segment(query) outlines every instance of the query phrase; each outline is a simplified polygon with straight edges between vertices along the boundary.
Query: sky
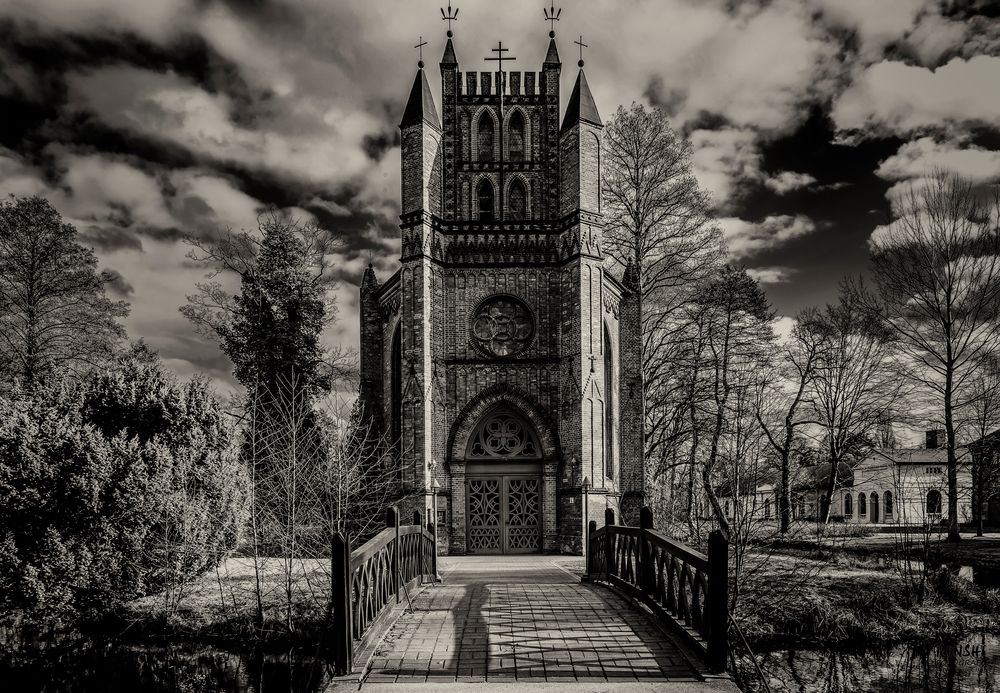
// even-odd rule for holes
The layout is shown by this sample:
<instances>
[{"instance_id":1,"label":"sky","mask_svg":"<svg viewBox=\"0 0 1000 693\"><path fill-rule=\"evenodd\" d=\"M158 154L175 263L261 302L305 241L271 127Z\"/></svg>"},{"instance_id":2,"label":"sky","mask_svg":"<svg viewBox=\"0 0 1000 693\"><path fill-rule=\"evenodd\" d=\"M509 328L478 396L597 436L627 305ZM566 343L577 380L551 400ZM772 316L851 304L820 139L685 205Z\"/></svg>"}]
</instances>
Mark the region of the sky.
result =
<instances>
[{"instance_id":1,"label":"sky","mask_svg":"<svg viewBox=\"0 0 1000 693\"><path fill-rule=\"evenodd\" d=\"M350 347L358 345L358 283L371 255L382 279L394 272L398 255L399 166L398 123L415 71L420 36L431 84L440 105L438 62L446 39L438 2L411 0L1 0L0 5L0 195L44 194L75 227L114 278L109 290L132 305L126 325L131 338L144 338L180 376L206 373L225 389L233 383L228 360L178 312L206 271L186 258L185 237L209 238L225 229L255 229L259 212L274 206L335 231L345 240L337 261L339 314L325 341ZM565 101L576 75L577 37L584 37L587 78L603 118L633 101L660 108L691 144L696 175L711 196L733 260L759 278L784 325L802 308L835 300L841 277L865 271L871 234L891 221L893 198L936 168L952 170L985 185L1000 184L1000 11L995 2L932 0L579 0L565 3L556 28ZM500 39L517 59L510 69L540 70L548 40L542 0L456 0L455 47L462 71L488 69L483 59Z\"/></svg>"}]
</instances>

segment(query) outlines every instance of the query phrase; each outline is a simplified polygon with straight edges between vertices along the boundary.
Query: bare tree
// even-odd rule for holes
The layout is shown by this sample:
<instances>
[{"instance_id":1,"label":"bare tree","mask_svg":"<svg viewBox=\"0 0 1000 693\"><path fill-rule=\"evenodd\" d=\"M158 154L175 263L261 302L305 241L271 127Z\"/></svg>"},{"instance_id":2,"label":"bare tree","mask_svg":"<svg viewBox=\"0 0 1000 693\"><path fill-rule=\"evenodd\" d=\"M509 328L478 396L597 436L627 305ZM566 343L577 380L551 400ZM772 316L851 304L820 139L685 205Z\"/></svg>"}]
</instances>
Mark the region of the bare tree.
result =
<instances>
[{"instance_id":1,"label":"bare tree","mask_svg":"<svg viewBox=\"0 0 1000 693\"><path fill-rule=\"evenodd\" d=\"M0 203L0 372L5 380L18 379L28 388L49 373L60 371L78 372L106 363L126 333L118 321L128 314L127 303L109 300L104 290L111 275L97 272L97 260L93 251L78 244L76 229L63 221L58 212L42 197L29 197Z\"/></svg>"},{"instance_id":2,"label":"bare tree","mask_svg":"<svg viewBox=\"0 0 1000 693\"><path fill-rule=\"evenodd\" d=\"M906 373L913 382L936 395L942 406L947 441L948 479L948 540L959 541L956 439L956 410L962 406L960 396L971 378L1000 348L1000 192L985 203L971 181L938 171L920 185L913 184L894 206L896 219L888 226L878 230L871 239L872 276L879 293L865 295L870 305L883 316L905 358Z\"/></svg>"},{"instance_id":3,"label":"bare tree","mask_svg":"<svg viewBox=\"0 0 1000 693\"><path fill-rule=\"evenodd\" d=\"M253 481L250 513L257 627L263 627L265 620L265 602L276 563L280 580L283 628L293 631L297 606L304 600L320 608L329 622L333 606L330 598L333 575L333 562L321 563L315 571L306 570L304 561L330 555L334 534L338 533L358 546L383 527L385 508L401 500L402 489L398 467L391 453L393 445L362 416L357 400L351 408L338 400L316 405L298 385L293 374L274 396L260 395L259 401L250 398L244 418L244 453ZM315 572L326 578L316 581Z\"/></svg>"},{"instance_id":4,"label":"bare tree","mask_svg":"<svg viewBox=\"0 0 1000 693\"><path fill-rule=\"evenodd\" d=\"M604 247L611 259L622 268L632 268L630 273L639 296L642 337L642 392L646 417L645 438L653 442L645 456L655 457L671 418L663 415L664 399L673 387L669 382L671 346L679 327L673 320L688 298L687 289L716 267L722 255L721 234L712 216L709 196L700 189L693 173L690 145L676 134L661 111L634 104L628 109L620 106L604 130L602 197L605 214ZM650 406L645 399L650 391L657 393L655 405Z\"/></svg>"},{"instance_id":5,"label":"bare tree","mask_svg":"<svg viewBox=\"0 0 1000 693\"><path fill-rule=\"evenodd\" d=\"M702 283L698 290L698 300L687 308L691 323L697 325L698 343L702 353L691 356L697 365L692 376L702 383L695 389L706 394L694 403L693 425L702 430L697 439L703 437L708 450L692 450L693 459L700 460L701 484L714 515L725 535L729 533L729 522L715 492L724 440L731 425L731 397L738 388L749 386L740 379L758 367L773 336L770 324L773 315L765 296L756 281L742 269L726 266L716 276Z\"/></svg>"},{"instance_id":6,"label":"bare tree","mask_svg":"<svg viewBox=\"0 0 1000 693\"><path fill-rule=\"evenodd\" d=\"M766 372L757 390L758 397L755 415L766 440L778 458L779 470L778 499L779 531L785 535L789 530L792 517L791 494L791 475L792 457L799 443L798 429L814 422L810 416L815 375L825 347L823 338L813 327L818 318L816 310L808 309L798 315L790 338L782 347L778 356L779 362L773 372Z\"/></svg>"},{"instance_id":7,"label":"bare tree","mask_svg":"<svg viewBox=\"0 0 1000 693\"><path fill-rule=\"evenodd\" d=\"M828 502L821 510L824 522L828 522L841 464L850 456L861 456L872 447L884 447L891 443L891 423L896 405L906 388L893 360L893 333L885 327L884 322L865 310L859 298L863 293L862 287L845 283L842 287L838 303L827 307L810 321L808 327L824 344L817 364L811 402L812 415L821 434L821 445L831 466L831 473L826 480L825 496Z\"/></svg>"},{"instance_id":8,"label":"bare tree","mask_svg":"<svg viewBox=\"0 0 1000 693\"><path fill-rule=\"evenodd\" d=\"M978 370L971 380L963 397L966 410L962 415L967 427L966 433L971 440L973 488L973 508L977 526L977 536L983 536L984 526L984 512L995 491L991 492L1000 485L1000 360L995 360Z\"/></svg>"}]
</instances>

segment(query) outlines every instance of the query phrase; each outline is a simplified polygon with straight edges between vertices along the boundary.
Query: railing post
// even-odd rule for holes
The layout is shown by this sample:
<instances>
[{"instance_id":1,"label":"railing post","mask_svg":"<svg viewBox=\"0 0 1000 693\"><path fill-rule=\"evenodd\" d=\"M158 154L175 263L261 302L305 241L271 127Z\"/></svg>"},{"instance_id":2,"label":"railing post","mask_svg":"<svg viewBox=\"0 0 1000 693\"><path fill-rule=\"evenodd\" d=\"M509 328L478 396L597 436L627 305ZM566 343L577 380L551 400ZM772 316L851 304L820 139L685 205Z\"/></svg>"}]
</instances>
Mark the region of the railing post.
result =
<instances>
[{"instance_id":1,"label":"railing post","mask_svg":"<svg viewBox=\"0 0 1000 693\"><path fill-rule=\"evenodd\" d=\"M351 552L349 540L338 532L334 532L331 542L332 594L333 603L332 636L334 667L336 675L341 676L351 673L353 662L353 646L351 590L350 579L350 556Z\"/></svg>"},{"instance_id":2,"label":"railing post","mask_svg":"<svg viewBox=\"0 0 1000 693\"><path fill-rule=\"evenodd\" d=\"M647 506L643 506L640 511L640 527L639 540L640 544L638 574L638 585L643 594L652 595L655 590L655 572L647 532L653 529L653 518L651 509Z\"/></svg>"},{"instance_id":3,"label":"railing post","mask_svg":"<svg viewBox=\"0 0 1000 693\"><path fill-rule=\"evenodd\" d=\"M605 580L610 583L610 576L614 574L615 538L611 528L615 525L615 515L614 510L606 507L605 514Z\"/></svg>"},{"instance_id":4,"label":"railing post","mask_svg":"<svg viewBox=\"0 0 1000 693\"><path fill-rule=\"evenodd\" d=\"M590 580L594 572L593 567L594 556L593 551L593 536L597 529L597 524L595 520L590 520L588 526L588 531L586 539L587 546L586 557L586 566L584 578L586 580Z\"/></svg>"},{"instance_id":5,"label":"railing post","mask_svg":"<svg viewBox=\"0 0 1000 693\"><path fill-rule=\"evenodd\" d=\"M428 522L428 528L432 536L432 541L431 564L432 569L431 573L433 582L441 582L441 579L438 573L438 538L436 526L436 522Z\"/></svg>"},{"instance_id":6,"label":"railing post","mask_svg":"<svg viewBox=\"0 0 1000 693\"><path fill-rule=\"evenodd\" d=\"M393 574L392 578L397 604L401 602L400 591L401 587L400 550L399 513L397 506L392 506L386 509L386 527L395 530L395 536L393 542L393 548L391 552L392 560L392 568Z\"/></svg>"},{"instance_id":7,"label":"railing post","mask_svg":"<svg viewBox=\"0 0 1000 693\"><path fill-rule=\"evenodd\" d=\"M419 569L419 584L423 584L424 576L426 573L426 560L423 537L423 520L420 510L414 510L413 515L413 524L417 527L421 528L420 534L417 538Z\"/></svg>"},{"instance_id":8,"label":"railing post","mask_svg":"<svg viewBox=\"0 0 1000 693\"><path fill-rule=\"evenodd\" d=\"M712 673L721 673L725 671L728 654L728 605L729 591L728 566L729 542L720 530L713 530L708 537L708 591L706 603L708 633L707 652L707 663Z\"/></svg>"}]
</instances>

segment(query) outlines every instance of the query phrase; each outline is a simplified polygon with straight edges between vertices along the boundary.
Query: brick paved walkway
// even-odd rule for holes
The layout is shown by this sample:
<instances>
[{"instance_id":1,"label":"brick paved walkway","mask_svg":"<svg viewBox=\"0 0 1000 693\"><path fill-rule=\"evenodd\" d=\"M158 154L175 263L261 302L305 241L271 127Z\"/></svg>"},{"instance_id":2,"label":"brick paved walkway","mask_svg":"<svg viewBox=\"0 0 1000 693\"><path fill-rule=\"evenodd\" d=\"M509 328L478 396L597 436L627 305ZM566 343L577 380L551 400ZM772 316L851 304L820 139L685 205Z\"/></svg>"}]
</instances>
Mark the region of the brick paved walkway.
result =
<instances>
[{"instance_id":1,"label":"brick paved walkway","mask_svg":"<svg viewBox=\"0 0 1000 693\"><path fill-rule=\"evenodd\" d=\"M453 683L613 681L702 681L684 652L643 614L636 611L628 602L605 588L584 584L562 566L567 560L549 556L513 557L449 557L440 560L444 583L426 588L414 600L414 613L404 612L376 650L365 683L449 682Z\"/></svg>"}]
</instances>

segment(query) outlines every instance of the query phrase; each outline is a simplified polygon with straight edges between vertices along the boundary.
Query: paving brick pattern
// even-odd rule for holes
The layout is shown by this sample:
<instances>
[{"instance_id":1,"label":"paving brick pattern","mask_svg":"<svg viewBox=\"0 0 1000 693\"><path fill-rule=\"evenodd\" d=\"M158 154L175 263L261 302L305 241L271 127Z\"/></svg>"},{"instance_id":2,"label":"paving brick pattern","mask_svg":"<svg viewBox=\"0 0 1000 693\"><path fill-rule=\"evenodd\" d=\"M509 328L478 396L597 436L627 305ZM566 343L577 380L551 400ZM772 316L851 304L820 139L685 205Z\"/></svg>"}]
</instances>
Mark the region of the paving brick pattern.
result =
<instances>
[{"instance_id":1,"label":"paving brick pattern","mask_svg":"<svg viewBox=\"0 0 1000 693\"><path fill-rule=\"evenodd\" d=\"M702 680L680 647L625 600L606 589L582 583L553 557L497 557L442 558L445 583L427 588L413 600L414 612L404 612L375 652L365 682L443 682L516 682L631 681L663 680L692 682Z\"/></svg>"}]
</instances>

